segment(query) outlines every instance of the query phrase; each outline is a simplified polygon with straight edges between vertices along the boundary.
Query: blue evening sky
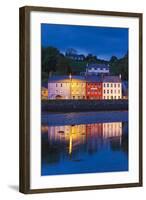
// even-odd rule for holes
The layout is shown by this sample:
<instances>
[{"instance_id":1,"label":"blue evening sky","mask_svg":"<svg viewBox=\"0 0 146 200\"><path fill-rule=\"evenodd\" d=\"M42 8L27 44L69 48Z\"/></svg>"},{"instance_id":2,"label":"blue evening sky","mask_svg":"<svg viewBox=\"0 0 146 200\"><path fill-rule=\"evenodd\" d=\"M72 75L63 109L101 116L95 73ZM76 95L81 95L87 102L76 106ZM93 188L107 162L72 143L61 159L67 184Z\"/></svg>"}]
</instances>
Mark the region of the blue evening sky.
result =
<instances>
[{"instance_id":1,"label":"blue evening sky","mask_svg":"<svg viewBox=\"0 0 146 200\"><path fill-rule=\"evenodd\" d=\"M62 52L64 53L68 48L73 48L77 50L78 54L84 54L86 55L90 53L97 56L99 58L109 60L112 55L116 56L119 58L123 57L127 52L128 50L128 29L126 28L115 28L86 26L68 25L46 24L41 24L41 39L42 45L43 47L52 46L57 48Z\"/></svg>"}]
</instances>

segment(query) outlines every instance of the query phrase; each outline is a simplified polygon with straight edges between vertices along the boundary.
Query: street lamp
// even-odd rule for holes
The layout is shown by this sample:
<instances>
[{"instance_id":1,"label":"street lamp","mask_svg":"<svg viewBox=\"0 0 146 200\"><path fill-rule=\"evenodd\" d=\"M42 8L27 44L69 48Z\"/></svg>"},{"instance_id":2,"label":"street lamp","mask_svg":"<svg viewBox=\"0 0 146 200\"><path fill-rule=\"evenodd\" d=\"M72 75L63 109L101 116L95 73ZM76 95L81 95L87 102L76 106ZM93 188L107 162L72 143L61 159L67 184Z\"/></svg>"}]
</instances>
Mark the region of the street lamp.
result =
<instances>
[{"instance_id":1,"label":"street lamp","mask_svg":"<svg viewBox=\"0 0 146 200\"><path fill-rule=\"evenodd\" d=\"M72 76L73 75L69 74L70 84L70 100L71 98L71 84Z\"/></svg>"}]
</instances>

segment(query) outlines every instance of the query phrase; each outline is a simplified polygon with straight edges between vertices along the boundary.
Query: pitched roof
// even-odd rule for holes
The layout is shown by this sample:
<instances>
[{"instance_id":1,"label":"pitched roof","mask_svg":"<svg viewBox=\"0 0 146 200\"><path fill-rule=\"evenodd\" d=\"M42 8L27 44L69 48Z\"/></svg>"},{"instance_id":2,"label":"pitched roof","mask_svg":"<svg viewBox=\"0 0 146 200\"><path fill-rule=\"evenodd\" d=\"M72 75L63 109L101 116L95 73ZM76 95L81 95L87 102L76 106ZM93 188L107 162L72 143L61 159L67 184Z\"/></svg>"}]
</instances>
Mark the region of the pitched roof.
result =
<instances>
[{"instance_id":1,"label":"pitched roof","mask_svg":"<svg viewBox=\"0 0 146 200\"><path fill-rule=\"evenodd\" d=\"M118 83L116 82L121 82L121 78L118 76L106 76L103 78L103 82L113 82Z\"/></svg>"},{"instance_id":2,"label":"pitched roof","mask_svg":"<svg viewBox=\"0 0 146 200\"><path fill-rule=\"evenodd\" d=\"M48 81L49 82L71 82L69 81L73 80L76 81L74 80L79 81L85 81L85 77L83 76L71 76L71 80L69 77L70 76L63 76L59 75L61 76L54 76L49 78Z\"/></svg>"},{"instance_id":3,"label":"pitched roof","mask_svg":"<svg viewBox=\"0 0 146 200\"><path fill-rule=\"evenodd\" d=\"M97 76L93 75L93 77L91 74L90 76L86 76L86 82L89 82L87 83L92 82L102 82L102 80L101 76Z\"/></svg>"}]
</instances>

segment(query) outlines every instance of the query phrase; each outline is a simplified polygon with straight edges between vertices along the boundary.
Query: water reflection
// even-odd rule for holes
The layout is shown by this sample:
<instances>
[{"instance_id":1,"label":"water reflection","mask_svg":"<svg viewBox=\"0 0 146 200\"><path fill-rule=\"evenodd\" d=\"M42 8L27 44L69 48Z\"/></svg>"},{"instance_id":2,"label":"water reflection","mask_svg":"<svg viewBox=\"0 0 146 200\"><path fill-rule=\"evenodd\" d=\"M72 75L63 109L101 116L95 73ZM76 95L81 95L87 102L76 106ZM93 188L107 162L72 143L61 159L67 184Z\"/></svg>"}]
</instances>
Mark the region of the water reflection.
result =
<instances>
[{"instance_id":1,"label":"water reflection","mask_svg":"<svg viewBox=\"0 0 146 200\"><path fill-rule=\"evenodd\" d=\"M101 172L123 171L128 170L128 126L127 122L112 122L108 123L104 123L82 124L78 125L72 124L73 125L55 126L42 126L42 171L42 175L80 173Z\"/></svg>"}]
</instances>

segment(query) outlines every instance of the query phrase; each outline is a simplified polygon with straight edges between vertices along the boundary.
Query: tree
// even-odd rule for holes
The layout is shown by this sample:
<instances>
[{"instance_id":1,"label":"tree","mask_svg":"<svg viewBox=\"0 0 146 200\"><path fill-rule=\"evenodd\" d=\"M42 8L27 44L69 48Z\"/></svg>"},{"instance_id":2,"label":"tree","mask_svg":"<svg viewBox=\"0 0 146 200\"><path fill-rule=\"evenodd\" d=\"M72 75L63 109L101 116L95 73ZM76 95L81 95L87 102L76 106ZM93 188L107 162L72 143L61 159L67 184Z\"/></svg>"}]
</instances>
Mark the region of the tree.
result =
<instances>
[{"instance_id":1,"label":"tree","mask_svg":"<svg viewBox=\"0 0 146 200\"><path fill-rule=\"evenodd\" d=\"M55 71L56 69L57 61L60 54L59 50L56 48L52 47L48 47L46 48L42 48L41 60L42 62L42 71L48 74L49 74L50 71Z\"/></svg>"}]
</instances>

